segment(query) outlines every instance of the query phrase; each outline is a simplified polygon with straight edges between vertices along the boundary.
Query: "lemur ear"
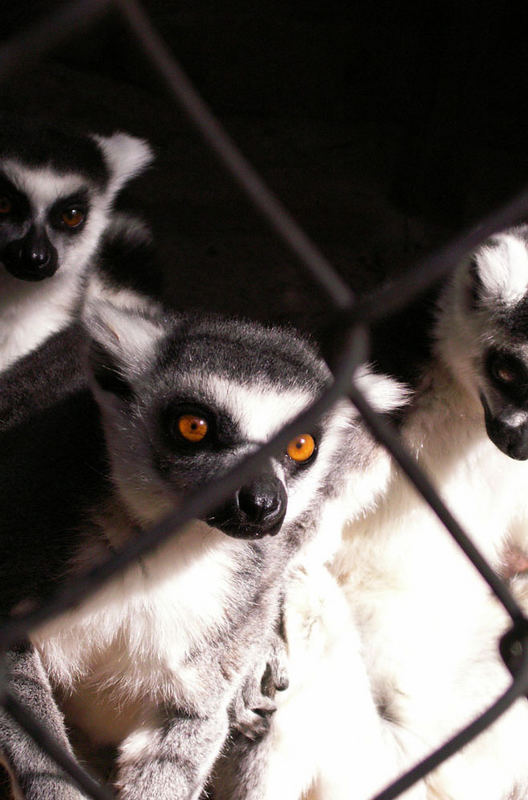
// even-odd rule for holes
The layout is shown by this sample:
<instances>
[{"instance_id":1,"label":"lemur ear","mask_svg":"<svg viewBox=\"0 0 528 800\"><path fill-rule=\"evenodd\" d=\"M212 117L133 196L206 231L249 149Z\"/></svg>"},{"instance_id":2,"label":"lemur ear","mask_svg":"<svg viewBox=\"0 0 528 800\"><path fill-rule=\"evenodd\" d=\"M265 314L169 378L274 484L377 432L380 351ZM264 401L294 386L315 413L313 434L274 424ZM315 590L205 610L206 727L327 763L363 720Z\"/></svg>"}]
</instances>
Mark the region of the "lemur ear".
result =
<instances>
[{"instance_id":1,"label":"lemur ear","mask_svg":"<svg viewBox=\"0 0 528 800\"><path fill-rule=\"evenodd\" d=\"M411 397L411 390L403 383L387 375L373 372L369 365L361 365L356 372L355 379L358 387L363 393L374 409L380 413L390 413L398 410L408 403Z\"/></svg>"},{"instance_id":2,"label":"lemur ear","mask_svg":"<svg viewBox=\"0 0 528 800\"><path fill-rule=\"evenodd\" d=\"M130 310L100 300L96 303L88 301L83 313L83 322L89 338L88 367L98 389L104 392L109 392L123 399L129 398L133 393L134 384L151 364L155 354L157 342L164 336L164 325L161 317L138 312L137 309Z\"/></svg>"},{"instance_id":3,"label":"lemur ear","mask_svg":"<svg viewBox=\"0 0 528 800\"><path fill-rule=\"evenodd\" d=\"M110 172L108 191L112 199L120 191L127 182L140 173L154 161L154 154L148 142L142 139L123 132L117 132L108 137L95 134L91 135L101 149Z\"/></svg>"},{"instance_id":4,"label":"lemur ear","mask_svg":"<svg viewBox=\"0 0 528 800\"><path fill-rule=\"evenodd\" d=\"M508 305L514 305L522 299L528 290L528 249L525 239L511 231L498 234L489 239L472 254L468 261L468 276L470 283L471 298L475 304L481 301L500 301Z\"/></svg>"}]
</instances>

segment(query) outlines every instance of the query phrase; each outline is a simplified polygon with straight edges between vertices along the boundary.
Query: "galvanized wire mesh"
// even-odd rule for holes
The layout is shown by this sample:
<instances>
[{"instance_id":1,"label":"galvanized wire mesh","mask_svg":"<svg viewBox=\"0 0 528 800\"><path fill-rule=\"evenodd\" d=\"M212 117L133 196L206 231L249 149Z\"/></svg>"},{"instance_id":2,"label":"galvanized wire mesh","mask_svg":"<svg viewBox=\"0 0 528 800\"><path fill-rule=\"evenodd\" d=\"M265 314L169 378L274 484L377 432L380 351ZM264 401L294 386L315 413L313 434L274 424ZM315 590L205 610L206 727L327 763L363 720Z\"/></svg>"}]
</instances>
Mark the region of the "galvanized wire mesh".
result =
<instances>
[{"instance_id":1,"label":"galvanized wire mesh","mask_svg":"<svg viewBox=\"0 0 528 800\"><path fill-rule=\"evenodd\" d=\"M388 288L382 288L358 302L349 287L259 177L202 100L136 0L76 0L53 11L46 18L0 48L0 81L49 50L52 46L95 21L112 8L118 11L139 45L166 84L175 102L180 106L237 185L270 226L328 298L335 311L329 323L340 328L344 342L334 368L334 383L317 401L267 443L222 478L187 498L182 507L103 563L60 591L45 605L0 627L0 704L61 767L88 796L100 800L108 800L112 795L109 789L99 784L52 738L43 725L26 710L9 690L5 665L5 650L40 625L86 599L119 571L175 533L185 522L203 515L243 483L271 455L288 443L297 430L309 427L340 396L347 393L373 434L388 450L493 591L513 622L500 644L501 653L513 676L509 688L482 714L372 800L392 800L473 739L528 691L528 621L507 587L468 538L389 424L375 412L354 382L354 371L367 352L369 324L404 306L452 269L462 256L493 233L512 224L528 213L528 191L524 192L406 272Z\"/></svg>"}]
</instances>

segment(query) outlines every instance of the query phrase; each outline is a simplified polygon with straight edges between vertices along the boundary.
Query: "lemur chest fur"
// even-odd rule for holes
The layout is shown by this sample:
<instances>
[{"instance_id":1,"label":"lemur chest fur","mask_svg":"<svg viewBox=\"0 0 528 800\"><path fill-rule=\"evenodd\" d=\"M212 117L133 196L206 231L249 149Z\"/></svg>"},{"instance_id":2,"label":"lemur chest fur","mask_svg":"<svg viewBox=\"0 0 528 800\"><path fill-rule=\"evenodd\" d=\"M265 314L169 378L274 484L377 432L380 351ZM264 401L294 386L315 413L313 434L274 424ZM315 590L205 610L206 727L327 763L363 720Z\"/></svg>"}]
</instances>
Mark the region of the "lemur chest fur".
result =
<instances>
[{"instance_id":1,"label":"lemur chest fur","mask_svg":"<svg viewBox=\"0 0 528 800\"><path fill-rule=\"evenodd\" d=\"M36 285L39 291L38 295L24 284L25 293L13 291L19 287L13 287L14 279L6 279L2 285L3 297L0 303L0 363L3 369L24 354L34 349L46 338L69 323L80 292L77 282L61 278L63 285L51 279L47 286Z\"/></svg>"},{"instance_id":2,"label":"lemur chest fur","mask_svg":"<svg viewBox=\"0 0 528 800\"><path fill-rule=\"evenodd\" d=\"M129 716L135 718L138 708L164 705L199 705L204 687L199 675L204 667L204 645L219 637L229 640L232 620L236 613L236 605L245 589L236 574L248 557L244 546L202 523L195 522L156 552L115 580L79 609L65 615L38 631L34 639L53 683L63 697L75 697L65 705L82 726L86 719L92 738L108 741L108 709L115 708L119 713L116 723L119 731ZM105 552L92 542L79 553L79 563L101 558ZM107 711L97 715L98 705Z\"/></svg>"}]
</instances>

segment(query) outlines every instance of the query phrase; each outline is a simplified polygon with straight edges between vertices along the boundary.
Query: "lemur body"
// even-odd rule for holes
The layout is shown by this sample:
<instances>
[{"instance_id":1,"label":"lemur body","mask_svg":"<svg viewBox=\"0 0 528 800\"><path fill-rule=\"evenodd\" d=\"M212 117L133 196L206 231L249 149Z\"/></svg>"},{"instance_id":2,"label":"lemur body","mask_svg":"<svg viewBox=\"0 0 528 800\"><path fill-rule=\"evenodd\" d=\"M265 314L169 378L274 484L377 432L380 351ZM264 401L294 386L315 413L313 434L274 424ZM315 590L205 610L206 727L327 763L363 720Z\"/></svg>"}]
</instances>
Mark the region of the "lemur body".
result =
<instances>
[{"instance_id":1,"label":"lemur body","mask_svg":"<svg viewBox=\"0 0 528 800\"><path fill-rule=\"evenodd\" d=\"M409 753L409 766L483 710L509 685L510 677L498 654L498 640L509 624L506 616L490 596L487 586L396 467L375 512L344 527L344 545L333 568L352 604L364 643L367 668L390 727ZM524 310L528 293L528 229L523 226L492 238L458 268L441 295L435 331L434 357L402 430L404 442L430 477L445 502L495 568L501 569L505 547L514 539L526 548L527 536L527 459L528 381L528 340ZM528 790L528 768L523 744L528 728L527 701L520 701L502 719L427 780L433 796L458 800L473 796L493 800L524 796Z\"/></svg>"},{"instance_id":2,"label":"lemur body","mask_svg":"<svg viewBox=\"0 0 528 800\"><path fill-rule=\"evenodd\" d=\"M358 515L352 500L343 543L330 569L346 597L361 638L365 663L387 738L379 761L371 755L369 766L376 783L369 789L357 779L340 747L344 736L339 721L325 727L324 747L338 755L328 764L327 785L316 774L309 795L310 800L338 800L342 797L367 798L426 755L492 703L512 680L498 654L498 640L509 624L481 578L395 464L371 508ZM526 458L528 391L528 332L525 319L528 291L528 228L522 227L493 238L460 266L440 297L434 337L434 354L402 425L402 438L456 517L495 567L501 569L505 547L514 539L526 548L528 467L521 459ZM463 800L475 796L489 800L524 797L528 791L528 772L524 743L528 725L526 701L520 701L495 726L412 791L412 797ZM252 777L256 763L262 765L250 800L267 800L275 795L275 763L295 763L295 753L311 751L329 707L306 725L302 710L316 693L312 681L292 671L290 687L280 700L267 738L257 746L241 745L233 760L241 775ZM311 612L293 596L284 603L293 633L308 622ZM305 782L290 787L283 800L298 800L312 773L310 766L300 765ZM295 692L299 699L292 719L286 703ZM332 627L323 617L322 625L327 639L332 640ZM320 681L320 693L326 697L327 686Z\"/></svg>"},{"instance_id":3,"label":"lemur body","mask_svg":"<svg viewBox=\"0 0 528 800\"><path fill-rule=\"evenodd\" d=\"M363 645L345 594L325 564L311 561L299 565L289 572L284 603L284 628L287 650L288 687L275 696L276 710L263 737L254 741L233 732L229 745L218 760L214 771L213 800L298 800L302 797L330 800L369 799L403 769L399 748L378 713L363 655ZM424 795L412 792L404 797L420 798Z\"/></svg>"},{"instance_id":4,"label":"lemur body","mask_svg":"<svg viewBox=\"0 0 528 800\"><path fill-rule=\"evenodd\" d=\"M133 177L141 172L152 160L151 150L145 141L124 133L116 133L110 136L86 135L34 125L20 120L4 119L0 136L0 371L36 347L50 335L70 323L78 309L86 273L93 260L102 236L112 217L112 204L119 191Z\"/></svg>"},{"instance_id":5,"label":"lemur body","mask_svg":"<svg viewBox=\"0 0 528 800\"><path fill-rule=\"evenodd\" d=\"M60 583L102 560L182 501L182 497L223 473L305 407L329 382L329 372L307 345L291 333L242 323L140 314L102 303L88 313L91 381L96 403L75 363L84 334L74 328L54 337L8 372L2 383L2 442L0 456L10 479L1 500L2 563L9 565L0 585L4 615L44 600ZM367 491L361 471L378 453L351 407L344 401L323 417L313 433L295 441L222 506L183 530L80 607L40 629L31 636L70 723L93 749L109 745L118 746L116 782L120 798L198 798L229 731L228 713L249 678L261 675L272 648L287 572L297 559L325 558L337 546L343 511L342 493L349 478L360 496ZM33 777L28 797L42 798L47 779L58 798L63 788L52 774ZM402 397L392 383L385 381L371 390L383 406L398 403ZM16 781L25 767L6 758ZM2 751L11 753L9 728Z\"/></svg>"}]
</instances>

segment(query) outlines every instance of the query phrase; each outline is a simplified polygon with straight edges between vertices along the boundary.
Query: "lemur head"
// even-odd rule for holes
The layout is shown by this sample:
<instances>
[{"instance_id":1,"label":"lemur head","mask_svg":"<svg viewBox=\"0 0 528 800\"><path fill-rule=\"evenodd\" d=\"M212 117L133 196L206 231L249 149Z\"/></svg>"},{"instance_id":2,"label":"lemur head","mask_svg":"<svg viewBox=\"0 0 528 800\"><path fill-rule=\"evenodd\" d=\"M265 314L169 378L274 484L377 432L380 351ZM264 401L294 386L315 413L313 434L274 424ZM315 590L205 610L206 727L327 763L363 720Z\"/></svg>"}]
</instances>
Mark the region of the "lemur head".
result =
<instances>
[{"instance_id":1,"label":"lemur head","mask_svg":"<svg viewBox=\"0 0 528 800\"><path fill-rule=\"evenodd\" d=\"M468 257L457 270L442 299L437 327L437 342L440 353L472 395L482 403L487 433L495 445L511 458L522 460L528 459L528 226L522 225L493 236Z\"/></svg>"},{"instance_id":2,"label":"lemur head","mask_svg":"<svg viewBox=\"0 0 528 800\"><path fill-rule=\"evenodd\" d=\"M307 342L288 330L208 317L143 315L104 303L86 309L86 326L91 337L89 360L93 390L101 408L114 483L130 515L141 524L148 524L176 507L184 496L201 488L232 467L268 439L319 395L331 380L328 368ZM350 469L361 470L374 446L358 420L357 412L344 400L324 415L311 430L300 430L283 452L270 459L257 476L243 483L228 500L205 517L209 525L237 538L258 538L274 534L320 508L322 500L336 495ZM387 404L398 402L391 383L392 394Z\"/></svg>"},{"instance_id":3,"label":"lemur head","mask_svg":"<svg viewBox=\"0 0 528 800\"><path fill-rule=\"evenodd\" d=\"M36 127L20 120L3 120L0 129L0 280L8 273L16 279L35 281L50 278L59 270L61 274L80 274L95 250L106 225L114 198L127 181L144 169L152 161L152 152L145 141L124 133L116 133L110 136L85 135L45 126Z\"/></svg>"}]
</instances>

